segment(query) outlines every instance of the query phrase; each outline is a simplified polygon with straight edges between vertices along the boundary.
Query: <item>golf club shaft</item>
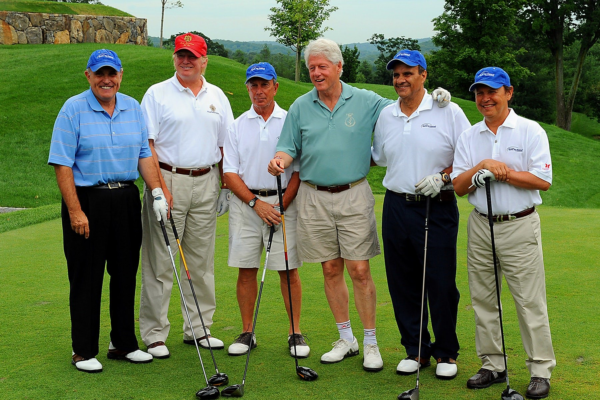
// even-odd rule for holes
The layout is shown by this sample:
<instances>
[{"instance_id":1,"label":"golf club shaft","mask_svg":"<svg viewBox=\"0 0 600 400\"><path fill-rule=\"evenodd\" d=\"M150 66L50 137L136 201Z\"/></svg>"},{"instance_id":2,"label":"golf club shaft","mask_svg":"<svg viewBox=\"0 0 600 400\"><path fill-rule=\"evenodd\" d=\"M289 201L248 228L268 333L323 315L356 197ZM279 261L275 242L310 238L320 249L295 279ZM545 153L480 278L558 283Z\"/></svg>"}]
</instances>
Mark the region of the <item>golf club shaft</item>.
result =
<instances>
[{"instance_id":1,"label":"golf club shaft","mask_svg":"<svg viewBox=\"0 0 600 400\"><path fill-rule=\"evenodd\" d=\"M292 340L294 348L294 358L297 371L298 369L298 363L297 356L296 341L294 337L295 332L293 306L290 279L290 274L288 257L287 248L287 242L285 226L285 218L284 216L285 212L283 204L283 196L282 191L281 176L279 175L275 178L277 179L277 183L279 202L282 224L284 251L286 271L288 291L290 310L290 318L292 329Z\"/></svg>"},{"instance_id":2,"label":"golf club shaft","mask_svg":"<svg viewBox=\"0 0 600 400\"><path fill-rule=\"evenodd\" d=\"M216 373L218 374L219 372L215 358L212 349L206 328L194 288L185 258L181 244L173 218L171 213L170 220L171 226L177 243L181 257L191 290L196 306L201 322L208 345Z\"/></svg>"},{"instance_id":3,"label":"golf club shaft","mask_svg":"<svg viewBox=\"0 0 600 400\"><path fill-rule=\"evenodd\" d=\"M416 388L419 389L420 368L421 364L420 359L421 354L422 338L423 322L424 302L425 292L427 256L428 232L428 223L430 211L430 196L426 196L425 226L424 252L423 271L422 282L421 305L420 314L419 337L419 342L417 362L417 367Z\"/></svg>"},{"instance_id":4,"label":"golf club shaft","mask_svg":"<svg viewBox=\"0 0 600 400\"><path fill-rule=\"evenodd\" d=\"M161 218L160 223L161 227L165 241L169 254L173 269L179 289L180 295L189 324L192 334L202 369L207 385L210 385L208 379L200 352L195 334L193 328L192 322L185 299L182 289L179 277L171 249L170 244L164 222Z\"/></svg>"},{"instance_id":5,"label":"golf club shaft","mask_svg":"<svg viewBox=\"0 0 600 400\"><path fill-rule=\"evenodd\" d=\"M265 261L261 281L260 287L258 295L251 335L250 340L242 382L242 387L244 386L248 368L250 355L251 350L254 338L255 330L260 303L262 293L263 289L266 271L273 237L274 233L274 227L273 224L270 228L269 238L266 250Z\"/></svg>"},{"instance_id":6,"label":"golf club shaft","mask_svg":"<svg viewBox=\"0 0 600 400\"><path fill-rule=\"evenodd\" d=\"M485 178L486 184L485 186L486 190L488 218L490 228L491 242L494 270L496 290L497 299L499 314L500 325L502 344L506 376L507 387L510 388L509 382L505 344L503 325L502 309L501 305L500 286L498 270L493 227L493 214L491 196L491 183L489 178Z\"/></svg>"}]
</instances>

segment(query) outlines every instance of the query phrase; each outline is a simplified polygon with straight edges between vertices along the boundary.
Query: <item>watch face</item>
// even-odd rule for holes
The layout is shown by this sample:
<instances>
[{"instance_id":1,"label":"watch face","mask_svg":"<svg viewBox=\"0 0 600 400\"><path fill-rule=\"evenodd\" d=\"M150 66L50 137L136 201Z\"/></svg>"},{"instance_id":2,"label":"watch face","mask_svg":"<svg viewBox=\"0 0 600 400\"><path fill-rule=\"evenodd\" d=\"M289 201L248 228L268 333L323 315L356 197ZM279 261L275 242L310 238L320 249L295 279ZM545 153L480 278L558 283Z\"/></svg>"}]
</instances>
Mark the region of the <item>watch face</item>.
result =
<instances>
[{"instance_id":1,"label":"watch face","mask_svg":"<svg viewBox=\"0 0 600 400\"><path fill-rule=\"evenodd\" d=\"M256 198L255 198L251 200L250 201L248 204L252 209L254 207L256 202Z\"/></svg>"}]
</instances>

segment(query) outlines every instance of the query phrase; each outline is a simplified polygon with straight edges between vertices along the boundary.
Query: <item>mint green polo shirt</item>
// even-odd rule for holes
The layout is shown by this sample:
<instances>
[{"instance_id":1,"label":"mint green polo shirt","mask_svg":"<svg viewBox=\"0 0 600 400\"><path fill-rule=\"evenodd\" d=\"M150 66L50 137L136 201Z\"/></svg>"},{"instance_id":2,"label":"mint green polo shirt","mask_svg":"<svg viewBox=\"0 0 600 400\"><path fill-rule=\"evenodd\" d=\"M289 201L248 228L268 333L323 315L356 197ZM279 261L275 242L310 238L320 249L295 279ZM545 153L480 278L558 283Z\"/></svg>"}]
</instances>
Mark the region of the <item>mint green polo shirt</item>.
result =
<instances>
[{"instance_id":1,"label":"mint green polo shirt","mask_svg":"<svg viewBox=\"0 0 600 400\"><path fill-rule=\"evenodd\" d=\"M372 133L380 113L386 106L394 102L371 91L355 88L342 82L342 93L332 112L321 100L320 102L316 88L298 98L289 109L277 146L277 151L285 152L295 159L300 158L300 179L318 185L327 186L347 184L362 179L368 174L370 166Z\"/></svg>"}]
</instances>

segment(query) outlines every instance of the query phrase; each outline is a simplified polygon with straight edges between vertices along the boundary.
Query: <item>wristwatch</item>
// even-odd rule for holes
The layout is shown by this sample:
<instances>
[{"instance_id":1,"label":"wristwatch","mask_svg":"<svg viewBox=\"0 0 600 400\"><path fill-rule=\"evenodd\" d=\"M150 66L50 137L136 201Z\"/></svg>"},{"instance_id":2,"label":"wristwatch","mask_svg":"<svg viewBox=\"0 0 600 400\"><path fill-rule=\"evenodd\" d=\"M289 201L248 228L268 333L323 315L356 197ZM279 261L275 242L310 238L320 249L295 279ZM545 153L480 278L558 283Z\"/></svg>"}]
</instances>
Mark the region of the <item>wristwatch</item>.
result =
<instances>
[{"instance_id":1,"label":"wristwatch","mask_svg":"<svg viewBox=\"0 0 600 400\"><path fill-rule=\"evenodd\" d=\"M445 185L451 182L451 178L450 177L446 172L442 171L440 173L442 181L443 181Z\"/></svg>"},{"instance_id":2,"label":"wristwatch","mask_svg":"<svg viewBox=\"0 0 600 400\"><path fill-rule=\"evenodd\" d=\"M254 208L255 205L257 200L260 200L256 196L248 202L248 205L252 208Z\"/></svg>"}]
</instances>

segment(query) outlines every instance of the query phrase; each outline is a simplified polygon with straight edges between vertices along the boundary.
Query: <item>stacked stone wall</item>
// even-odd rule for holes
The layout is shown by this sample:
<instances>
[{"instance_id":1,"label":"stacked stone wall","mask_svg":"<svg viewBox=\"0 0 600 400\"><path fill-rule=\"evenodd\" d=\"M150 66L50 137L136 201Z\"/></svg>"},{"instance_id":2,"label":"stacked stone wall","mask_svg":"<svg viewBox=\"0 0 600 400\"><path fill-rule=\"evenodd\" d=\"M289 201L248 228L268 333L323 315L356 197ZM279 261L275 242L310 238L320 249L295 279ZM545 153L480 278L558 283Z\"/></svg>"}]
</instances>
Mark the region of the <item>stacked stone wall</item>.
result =
<instances>
[{"instance_id":1,"label":"stacked stone wall","mask_svg":"<svg viewBox=\"0 0 600 400\"><path fill-rule=\"evenodd\" d=\"M0 44L57 44L80 43L99 43L147 45L147 20L142 18L101 16L36 13L27 13L0 11Z\"/></svg>"}]
</instances>

